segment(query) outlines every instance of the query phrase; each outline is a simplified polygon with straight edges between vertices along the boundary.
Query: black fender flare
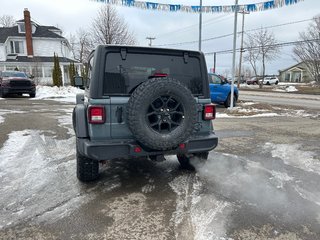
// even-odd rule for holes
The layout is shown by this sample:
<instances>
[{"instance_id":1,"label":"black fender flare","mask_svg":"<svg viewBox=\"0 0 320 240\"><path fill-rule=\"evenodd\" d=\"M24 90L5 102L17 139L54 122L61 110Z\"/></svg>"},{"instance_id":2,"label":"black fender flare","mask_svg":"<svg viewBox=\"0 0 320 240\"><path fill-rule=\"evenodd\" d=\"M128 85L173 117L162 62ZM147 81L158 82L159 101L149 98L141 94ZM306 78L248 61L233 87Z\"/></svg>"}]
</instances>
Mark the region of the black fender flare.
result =
<instances>
[{"instance_id":1,"label":"black fender flare","mask_svg":"<svg viewBox=\"0 0 320 240\"><path fill-rule=\"evenodd\" d=\"M73 127L77 138L88 138L89 136L88 132L87 115L87 108L85 104L84 103L84 95L82 94L77 94L76 100L77 98L77 103L73 110L72 119Z\"/></svg>"}]
</instances>

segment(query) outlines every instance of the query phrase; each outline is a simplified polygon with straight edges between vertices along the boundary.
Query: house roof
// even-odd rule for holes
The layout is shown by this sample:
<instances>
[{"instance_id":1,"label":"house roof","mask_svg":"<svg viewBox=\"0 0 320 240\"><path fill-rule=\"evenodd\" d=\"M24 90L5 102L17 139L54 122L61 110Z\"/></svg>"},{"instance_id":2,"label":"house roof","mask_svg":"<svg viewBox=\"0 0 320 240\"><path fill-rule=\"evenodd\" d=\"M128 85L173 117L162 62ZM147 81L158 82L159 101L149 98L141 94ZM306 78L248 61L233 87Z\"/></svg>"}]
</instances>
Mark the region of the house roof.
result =
<instances>
[{"instance_id":1,"label":"house roof","mask_svg":"<svg viewBox=\"0 0 320 240\"><path fill-rule=\"evenodd\" d=\"M280 73L283 72L287 71L294 68L299 68L301 70L305 70L305 68L298 65L304 64L303 63L305 62L300 62L296 64L286 68L287 69L279 70Z\"/></svg>"},{"instance_id":2,"label":"house roof","mask_svg":"<svg viewBox=\"0 0 320 240\"><path fill-rule=\"evenodd\" d=\"M37 25L36 30L34 34L32 34L32 37L42 37L49 38L64 39L64 37L59 35L60 34L55 33L52 31L50 30L59 30L59 29L53 26L41 26ZM19 33L18 30L18 26L14 26L12 27L0 27L0 43L4 43L7 39L7 38L11 36L14 37L25 37L25 33Z\"/></svg>"},{"instance_id":3,"label":"house roof","mask_svg":"<svg viewBox=\"0 0 320 240\"><path fill-rule=\"evenodd\" d=\"M297 70L302 71L306 70L302 67L301 67L296 66L292 67L286 70L289 71L296 71Z\"/></svg>"},{"instance_id":4,"label":"house roof","mask_svg":"<svg viewBox=\"0 0 320 240\"><path fill-rule=\"evenodd\" d=\"M48 62L54 62L54 57L35 57L31 58L26 56L17 56L17 58L15 59L8 59L5 61L0 61L1 64L1 62L12 63L24 63L39 62L43 62L41 63ZM59 57L59 62L62 63L66 63L64 62L71 63L69 62L78 63L77 61L64 57Z\"/></svg>"}]
</instances>

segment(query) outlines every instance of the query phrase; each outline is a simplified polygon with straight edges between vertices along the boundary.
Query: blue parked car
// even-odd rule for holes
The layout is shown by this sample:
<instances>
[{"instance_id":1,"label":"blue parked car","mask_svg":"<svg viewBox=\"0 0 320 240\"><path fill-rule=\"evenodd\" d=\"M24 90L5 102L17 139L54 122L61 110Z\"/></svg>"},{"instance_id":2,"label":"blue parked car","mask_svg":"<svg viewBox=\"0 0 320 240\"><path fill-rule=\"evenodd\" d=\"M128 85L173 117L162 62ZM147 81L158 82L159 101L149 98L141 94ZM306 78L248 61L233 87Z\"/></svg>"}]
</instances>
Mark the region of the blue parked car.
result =
<instances>
[{"instance_id":1,"label":"blue parked car","mask_svg":"<svg viewBox=\"0 0 320 240\"><path fill-rule=\"evenodd\" d=\"M227 109L230 105L231 97L231 85L222 77L216 74L210 73L208 74L210 89L210 93L212 103L223 104ZM234 103L233 105L235 106L239 96L239 92L236 86L234 86Z\"/></svg>"}]
</instances>

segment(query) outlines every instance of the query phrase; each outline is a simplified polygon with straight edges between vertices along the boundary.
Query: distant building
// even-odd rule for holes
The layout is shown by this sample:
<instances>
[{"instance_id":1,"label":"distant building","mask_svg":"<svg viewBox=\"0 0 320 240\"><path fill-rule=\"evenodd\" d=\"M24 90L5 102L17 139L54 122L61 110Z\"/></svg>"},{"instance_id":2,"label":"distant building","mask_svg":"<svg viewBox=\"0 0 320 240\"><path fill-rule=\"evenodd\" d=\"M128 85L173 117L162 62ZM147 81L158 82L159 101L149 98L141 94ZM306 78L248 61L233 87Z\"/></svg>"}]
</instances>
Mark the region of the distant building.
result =
<instances>
[{"instance_id":1,"label":"distant building","mask_svg":"<svg viewBox=\"0 0 320 240\"><path fill-rule=\"evenodd\" d=\"M52 79L53 59L54 53L58 55L62 72L63 83L67 85L70 83L68 68L71 62L75 62L75 66L79 68L80 64L72 58L72 54L70 45L67 39L62 36L62 31L56 27L52 26L41 26L32 21L28 9L24 9L24 19L17 21L15 26L11 27L0 27L0 70L13 70L18 69L34 76L36 80L39 84L52 85Z\"/></svg>"},{"instance_id":2,"label":"distant building","mask_svg":"<svg viewBox=\"0 0 320 240\"><path fill-rule=\"evenodd\" d=\"M304 62L300 62L300 63L294 65L290 67L283 70L279 70L279 80L282 82L298 82L296 83L303 82L308 82L313 81L313 79L306 66Z\"/></svg>"}]
</instances>

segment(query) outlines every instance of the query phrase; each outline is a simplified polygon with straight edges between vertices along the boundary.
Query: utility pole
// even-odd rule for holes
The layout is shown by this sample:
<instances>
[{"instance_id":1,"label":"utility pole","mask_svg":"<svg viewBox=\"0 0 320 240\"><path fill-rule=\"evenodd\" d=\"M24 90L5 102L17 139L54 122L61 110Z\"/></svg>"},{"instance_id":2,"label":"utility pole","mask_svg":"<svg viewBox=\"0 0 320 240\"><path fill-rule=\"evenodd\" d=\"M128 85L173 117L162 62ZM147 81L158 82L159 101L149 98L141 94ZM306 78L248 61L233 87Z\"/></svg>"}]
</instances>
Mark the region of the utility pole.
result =
<instances>
[{"instance_id":1,"label":"utility pole","mask_svg":"<svg viewBox=\"0 0 320 240\"><path fill-rule=\"evenodd\" d=\"M233 42L233 49L232 66L232 79L231 88L230 105L230 109L232 109L234 105L234 87L235 71L236 46L237 32L237 23L238 5L238 0L235 0L235 7L234 24Z\"/></svg>"},{"instance_id":2,"label":"utility pole","mask_svg":"<svg viewBox=\"0 0 320 240\"><path fill-rule=\"evenodd\" d=\"M240 87L240 83L242 70L241 67L242 69L242 55L244 51L243 48L243 42L244 30L244 26L245 14L249 14L250 13L244 10L242 11L238 12L242 14L242 24L241 41L240 54L239 65L239 69L237 85L238 89Z\"/></svg>"},{"instance_id":3,"label":"utility pole","mask_svg":"<svg viewBox=\"0 0 320 240\"><path fill-rule=\"evenodd\" d=\"M152 45L152 41L156 39L155 37L146 37L147 40L149 40L149 44L148 44L150 48Z\"/></svg>"},{"instance_id":4,"label":"utility pole","mask_svg":"<svg viewBox=\"0 0 320 240\"><path fill-rule=\"evenodd\" d=\"M216 71L216 52L214 52L214 74Z\"/></svg>"},{"instance_id":5,"label":"utility pole","mask_svg":"<svg viewBox=\"0 0 320 240\"><path fill-rule=\"evenodd\" d=\"M200 5L199 20L199 51L201 51L202 34L202 0L200 0Z\"/></svg>"}]
</instances>

